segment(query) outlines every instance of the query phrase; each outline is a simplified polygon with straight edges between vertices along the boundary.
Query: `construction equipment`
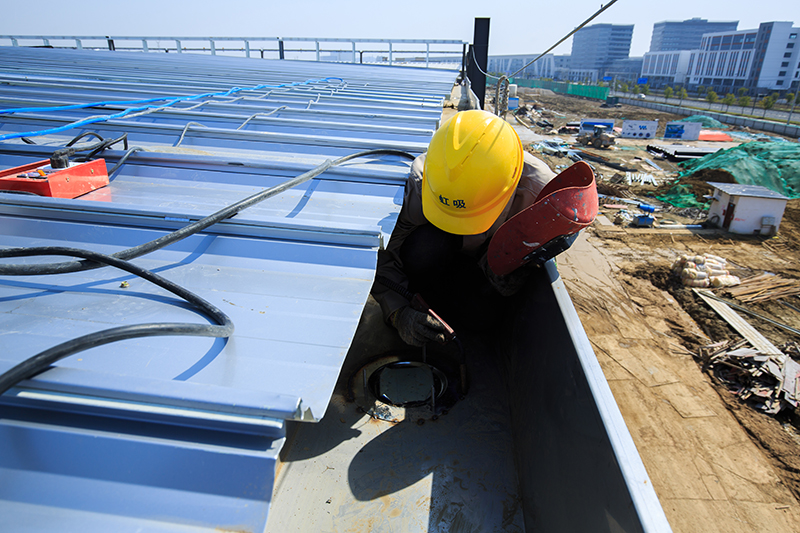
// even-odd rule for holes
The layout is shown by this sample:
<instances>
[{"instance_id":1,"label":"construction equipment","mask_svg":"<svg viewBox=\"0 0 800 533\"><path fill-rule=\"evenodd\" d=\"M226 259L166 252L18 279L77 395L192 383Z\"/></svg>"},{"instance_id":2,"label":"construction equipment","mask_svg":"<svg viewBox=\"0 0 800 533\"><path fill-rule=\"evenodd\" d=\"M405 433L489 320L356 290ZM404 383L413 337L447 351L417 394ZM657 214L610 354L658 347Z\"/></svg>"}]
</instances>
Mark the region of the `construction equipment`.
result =
<instances>
[{"instance_id":1,"label":"construction equipment","mask_svg":"<svg viewBox=\"0 0 800 533\"><path fill-rule=\"evenodd\" d=\"M609 97L599 106L602 108L621 108L622 106L623 105L619 103L619 97L614 96L616 97Z\"/></svg>"},{"instance_id":2,"label":"construction equipment","mask_svg":"<svg viewBox=\"0 0 800 533\"><path fill-rule=\"evenodd\" d=\"M0 172L0 190L19 193L60 198L75 198L109 184L109 180L104 159L98 159L82 163L69 163L62 168L54 167L49 160L40 161L16 167Z\"/></svg>"},{"instance_id":3,"label":"construction equipment","mask_svg":"<svg viewBox=\"0 0 800 533\"><path fill-rule=\"evenodd\" d=\"M576 141L581 144L587 146L592 146L596 148L607 148L615 143L615 138L608 133L606 126L600 125L595 125L593 129L592 133L584 133L580 134L576 137Z\"/></svg>"}]
</instances>

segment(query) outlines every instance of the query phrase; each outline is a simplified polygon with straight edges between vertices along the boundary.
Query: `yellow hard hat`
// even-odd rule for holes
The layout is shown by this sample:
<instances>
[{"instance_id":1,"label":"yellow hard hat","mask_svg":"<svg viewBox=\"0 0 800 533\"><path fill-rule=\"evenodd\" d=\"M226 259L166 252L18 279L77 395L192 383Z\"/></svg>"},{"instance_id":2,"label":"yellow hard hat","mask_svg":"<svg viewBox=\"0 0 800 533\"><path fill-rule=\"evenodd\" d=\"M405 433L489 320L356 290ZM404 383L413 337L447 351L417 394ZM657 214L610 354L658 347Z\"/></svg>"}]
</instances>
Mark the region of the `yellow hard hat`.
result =
<instances>
[{"instance_id":1,"label":"yellow hard hat","mask_svg":"<svg viewBox=\"0 0 800 533\"><path fill-rule=\"evenodd\" d=\"M437 227L449 233L463 235L471 235L483 233L491 227L515 192L523 168L523 149L518 134L505 120L488 112L479 110L470 110L458 113L446 121L434 134L430 143L425 161L422 188L422 205L425 218Z\"/></svg>"}]
</instances>

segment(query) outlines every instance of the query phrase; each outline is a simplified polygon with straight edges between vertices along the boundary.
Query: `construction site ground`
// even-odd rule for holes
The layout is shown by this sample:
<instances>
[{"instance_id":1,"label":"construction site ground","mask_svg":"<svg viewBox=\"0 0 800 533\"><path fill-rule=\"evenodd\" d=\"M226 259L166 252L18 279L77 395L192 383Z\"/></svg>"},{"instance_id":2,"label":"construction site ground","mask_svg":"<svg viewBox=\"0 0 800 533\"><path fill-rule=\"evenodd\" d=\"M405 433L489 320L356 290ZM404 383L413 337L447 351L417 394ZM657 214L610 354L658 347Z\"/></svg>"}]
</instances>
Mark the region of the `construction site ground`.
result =
<instances>
[{"instance_id":1,"label":"construction site ground","mask_svg":"<svg viewBox=\"0 0 800 533\"><path fill-rule=\"evenodd\" d=\"M698 354L700 348L720 341L741 339L740 335L672 274L671 265L678 256L710 253L728 259L731 273L743 278L769 271L793 279L800 278L800 200L790 200L776 236L743 236L712 229L633 228L612 224L616 210L602 208L609 200L601 200L601 215L556 262L674 532L760 532L787 533L800 531L800 416L789 408L772 417L742 402L708 372L704 372ZM519 91L521 105L537 104L556 130L568 122L588 118L607 118L641 120L659 120L659 137L667 121L683 118L638 107L600 108L600 102L553 94ZM677 163L655 159L645 148L654 141L618 139L612 149L591 151L661 180L677 176ZM515 124L527 149L557 170L573 163L565 157L549 156L536 149L537 139L559 137L568 142L574 137ZM595 163L599 191L615 192L627 198L646 198L655 188L651 185L609 184L620 171ZM794 329L800 329L800 313L774 300L748 306L754 310ZM746 320L776 346L800 337L762 320L743 314ZM682 224L701 222L693 212L658 213L656 218ZM683 179L703 193L711 192L705 181L722 181L720 174ZM726 148L740 143L685 142ZM791 295L784 301L800 308L800 298ZM658 172L646 159L664 170ZM516 122L510 112L506 120Z\"/></svg>"}]
</instances>

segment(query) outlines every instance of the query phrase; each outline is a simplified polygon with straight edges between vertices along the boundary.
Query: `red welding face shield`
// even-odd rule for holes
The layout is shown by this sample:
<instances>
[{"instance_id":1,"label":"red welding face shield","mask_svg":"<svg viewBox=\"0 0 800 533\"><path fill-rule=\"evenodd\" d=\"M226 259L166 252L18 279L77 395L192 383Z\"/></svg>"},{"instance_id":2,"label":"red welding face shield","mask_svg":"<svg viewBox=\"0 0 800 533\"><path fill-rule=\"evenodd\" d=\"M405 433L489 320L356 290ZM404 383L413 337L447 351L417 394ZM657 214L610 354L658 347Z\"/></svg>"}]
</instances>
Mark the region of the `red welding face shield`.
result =
<instances>
[{"instance_id":1,"label":"red welding face shield","mask_svg":"<svg viewBox=\"0 0 800 533\"><path fill-rule=\"evenodd\" d=\"M594 174L587 162L579 161L556 176L544 187L533 204L510 218L499 228L490 241L487 257L490 269L497 275L507 275L526 263L541 264L567 249L574 241L579 231L592 223L598 213L598 198Z\"/></svg>"}]
</instances>

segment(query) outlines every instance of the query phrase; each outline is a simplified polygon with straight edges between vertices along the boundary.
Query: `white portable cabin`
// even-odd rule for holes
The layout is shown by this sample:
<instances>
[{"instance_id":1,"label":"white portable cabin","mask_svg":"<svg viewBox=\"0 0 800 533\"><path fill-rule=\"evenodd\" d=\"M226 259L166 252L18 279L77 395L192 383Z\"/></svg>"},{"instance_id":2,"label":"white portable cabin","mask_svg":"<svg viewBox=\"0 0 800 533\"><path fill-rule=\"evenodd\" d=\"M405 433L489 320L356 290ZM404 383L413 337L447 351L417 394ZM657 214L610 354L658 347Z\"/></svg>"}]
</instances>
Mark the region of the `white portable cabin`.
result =
<instances>
[{"instance_id":1,"label":"white portable cabin","mask_svg":"<svg viewBox=\"0 0 800 533\"><path fill-rule=\"evenodd\" d=\"M746 234L774 235L778 230L786 205L788 198L763 186L708 182L715 188L707 219L713 224L726 229L731 233Z\"/></svg>"}]
</instances>

